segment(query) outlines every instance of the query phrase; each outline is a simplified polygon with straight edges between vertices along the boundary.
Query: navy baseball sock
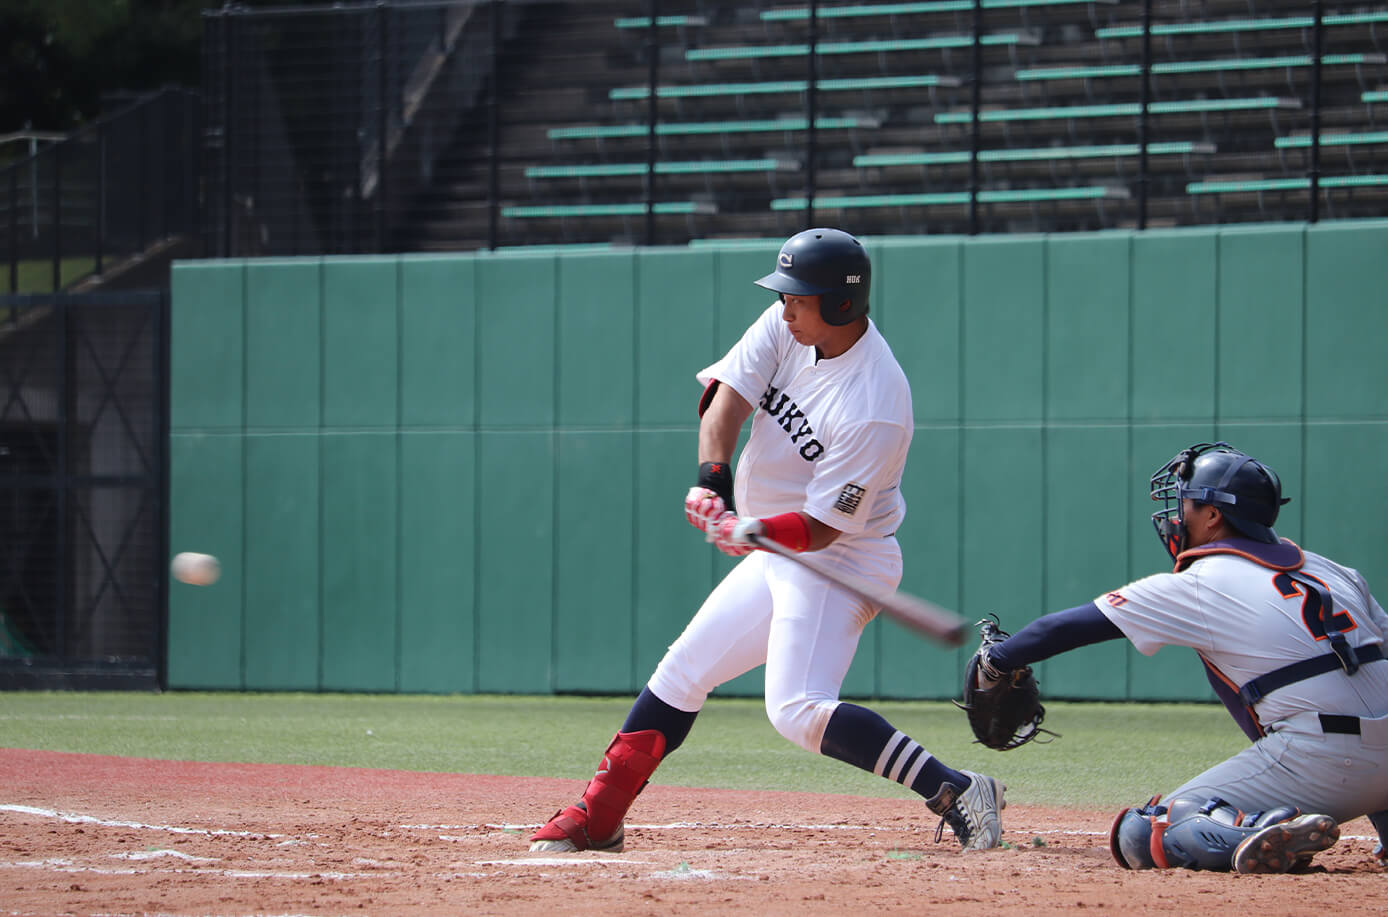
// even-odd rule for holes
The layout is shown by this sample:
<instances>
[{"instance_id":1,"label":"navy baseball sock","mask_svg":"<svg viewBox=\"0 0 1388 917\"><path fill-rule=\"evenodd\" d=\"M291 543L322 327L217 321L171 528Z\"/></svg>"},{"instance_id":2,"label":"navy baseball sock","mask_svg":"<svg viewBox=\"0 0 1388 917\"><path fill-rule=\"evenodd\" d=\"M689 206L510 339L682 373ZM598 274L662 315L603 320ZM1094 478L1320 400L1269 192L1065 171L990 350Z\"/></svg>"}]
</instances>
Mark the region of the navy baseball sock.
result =
<instances>
[{"instance_id":1,"label":"navy baseball sock","mask_svg":"<svg viewBox=\"0 0 1388 917\"><path fill-rule=\"evenodd\" d=\"M943 781L951 783L961 792L971 784L970 778L946 766L909 737L897 730L877 713L854 704L840 703L831 716L821 743L821 753L903 784L928 800L937 794Z\"/></svg>"},{"instance_id":2,"label":"navy baseball sock","mask_svg":"<svg viewBox=\"0 0 1388 917\"><path fill-rule=\"evenodd\" d=\"M649 730L657 730L665 736L665 757L674 751L686 738L698 713L679 710L660 700L647 686L634 702L620 732L627 733Z\"/></svg>"}]
</instances>

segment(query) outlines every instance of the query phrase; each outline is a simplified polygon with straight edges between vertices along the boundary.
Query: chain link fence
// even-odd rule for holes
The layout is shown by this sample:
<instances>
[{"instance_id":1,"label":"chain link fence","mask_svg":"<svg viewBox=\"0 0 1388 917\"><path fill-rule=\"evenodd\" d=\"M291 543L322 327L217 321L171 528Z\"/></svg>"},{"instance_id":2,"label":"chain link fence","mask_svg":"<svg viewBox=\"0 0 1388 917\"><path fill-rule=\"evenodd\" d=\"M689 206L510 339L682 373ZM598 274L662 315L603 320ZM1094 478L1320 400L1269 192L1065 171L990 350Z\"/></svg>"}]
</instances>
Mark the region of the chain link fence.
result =
<instances>
[{"instance_id":1,"label":"chain link fence","mask_svg":"<svg viewBox=\"0 0 1388 917\"><path fill-rule=\"evenodd\" d=\"M199 238L201 226L198 134L201 115L199 94L186 89L168 88L135 98L114 112L71 134L46 136L44 146L32 145L32 152L0 169L0 293L52 292L73 288L91 280L104 278L157 250Z\"/></svg>"},{"instance_id":2,"label":"chain link fence","mask_svg":"<svg viewBox=\"0 0 1388 917\"><path fill-rule=\"evenodd\" d=\"M162 666L166 583L167 296L157 291L5 297L0 325L0 687L133 687L158 685Z\"/></svg>"}]
</instances>

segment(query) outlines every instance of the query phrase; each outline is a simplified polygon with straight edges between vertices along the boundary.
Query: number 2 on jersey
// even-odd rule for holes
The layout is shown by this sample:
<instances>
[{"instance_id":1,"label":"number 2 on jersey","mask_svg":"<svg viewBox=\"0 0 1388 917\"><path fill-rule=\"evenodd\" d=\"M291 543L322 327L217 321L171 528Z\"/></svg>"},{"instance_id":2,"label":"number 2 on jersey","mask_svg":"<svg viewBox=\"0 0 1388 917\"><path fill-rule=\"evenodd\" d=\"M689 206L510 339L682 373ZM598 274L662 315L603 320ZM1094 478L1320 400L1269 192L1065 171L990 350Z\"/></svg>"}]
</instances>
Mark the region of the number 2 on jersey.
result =
<instances>
[{"instance_id":1,"label":"number 2 on jersey","mask_svg":"<svg viewBox=\"0 0 1388 917\"><path fill-rule=\"evenodd\" d=\"M1326 639L1326 631L1322 616L1322 601L1319 591L1314 589L1306 589L1286 572L1281 572L1274 576L1272 582L1284 599L1302 596L1302 604L1301 613L1304 624L1316 640ZM1352 630L1358 625L1347 611L1329 614L1328 620L1331 626L1342 633ZM1313 577L1308 577L1325 587L1324 583ZM1327 586L1325 595L1331 595Z\"/></svg>"}]
</instances>

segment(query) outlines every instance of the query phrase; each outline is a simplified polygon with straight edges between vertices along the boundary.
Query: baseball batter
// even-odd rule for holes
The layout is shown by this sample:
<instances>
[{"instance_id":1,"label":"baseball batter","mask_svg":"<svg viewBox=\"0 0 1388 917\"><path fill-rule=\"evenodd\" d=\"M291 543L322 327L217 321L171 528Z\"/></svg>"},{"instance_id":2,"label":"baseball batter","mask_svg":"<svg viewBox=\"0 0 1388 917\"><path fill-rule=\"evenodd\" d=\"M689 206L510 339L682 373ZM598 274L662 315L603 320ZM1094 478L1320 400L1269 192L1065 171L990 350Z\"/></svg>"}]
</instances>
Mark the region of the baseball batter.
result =
<instances>
[{"instance_id":1,"label":"baseball batter","mask_svg":"<svg viewBox=\"0 0 1388 917\"><path fill-rule=\"evenodd\" d=\"M1191 647L1199 654L1214 689L1252 741L1251 747L1187 781L1168 795L1119 813L1111 831L1110 846L1119 864L1132 869L1178 867L1258 873L1292 871L1339 839L1339 822L1368 814L1382 837L1388 829L1388 666L1382 659L1388 619L1359 573L1278 537L1272 528L1284 499L1278 477L1268 466L1222 442L1186 448L1156 472L1150 483L1151 496L1165 505L1152 519L1175 564L1174 572L1149 576L1098 597L1091 603L1037 619L1003 642L987 648L979 682L1082 645L1124 636L1146 656L1167 645Z\"/></svg>"},{"instance_id":2,"label":"baseball batter","mask_svg":"<svg viewBox=\"0 0 1388 917\"><path fill-rule=\"evenodd\" d=\"M713 688L764 663L766 711L776 731L794 743L901 783L922 796L928 807L950 826L964 849L987 849L1000 844L1004 786L993 778L950 768L876 713L839 700L839 691L865 627L880 610L776 553L754 550L747 537L752 533L799 551L815 551L821 563L891 589L901 580L902 560L895 533L906 512L900 484L914 425L908 382L887 343L868 316L871 263L861 242L843 231L825 228L795 234L780 249L775 270L755 283L780 295L723 358L696 375L701 385L697 483L685 497L686 519L723 553L744 558L711 593L664 657L614 738L580 801L560 811L531 838L533 851L622 850L625 813L662 759L681 745ZM734 476L730 464L742 429L751 416L751 429Z\"/></svg>"}]
</instances>

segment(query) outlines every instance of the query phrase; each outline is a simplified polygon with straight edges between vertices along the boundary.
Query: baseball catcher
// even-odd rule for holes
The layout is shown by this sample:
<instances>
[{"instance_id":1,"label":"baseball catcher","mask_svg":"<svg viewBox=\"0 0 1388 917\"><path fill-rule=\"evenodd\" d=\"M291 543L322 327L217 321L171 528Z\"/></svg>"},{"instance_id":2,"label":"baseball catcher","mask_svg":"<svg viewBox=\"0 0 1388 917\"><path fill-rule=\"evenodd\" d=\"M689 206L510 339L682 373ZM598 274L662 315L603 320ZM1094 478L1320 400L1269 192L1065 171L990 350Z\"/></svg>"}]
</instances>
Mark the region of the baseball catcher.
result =
<instances>
[{"instance_id":1,"label":"baseball catcher","mask_svg":"<svg viewBox=\"0 0 1388 917\"><path fill-rule=\"evenodd\" d=\"M1040 733L1056 734L1040 728L1045 716L1044 706L1040 702L1039 686L1030 666L1023 666L1004 672L995 667L989 660L989 649L1011 636L1000 628L1000 622L994 614L978 622L982 643L966 667L962 696L964 702L955 704L965 710L976 741L996 750L1011 750L1036 739Z\"/></svg>"},{"instance_id":2,"label":"baseball catcher","mask_svg":"<svg viewBox=\"0 0 1388 917\"><path fill-rule=\"evenodd\" d=\"M1304 868L1315 854L1337 843L1343 821L1367 815L1381 836L1388 828L1388 664L1384 662L1388 617L1360 573L1279 537L1273 528L1285 499L1276 472L1258 460L1222 442L1191 445L1158 468L1149 481L1149 496L1160 505L1152 523L1175 568L1128 583L1076 607L1039 617L1010 637L984 628L984 639L965 686L965 704L980 740L995 747L1014 747L1037 732L1042 712L1032 687L1010 702L1006 693L989 702L988 692L1029 682L1029 665L1082 646L1125 637L1145 656L1165 646L1188 646L1198 654L1213 690L1251 741L1250 747L1194 776L1167 795L1117 813L1110 834L1110 851L1126 869L1180 868L1275 874Z\"/></svg>"}]
</instances>

